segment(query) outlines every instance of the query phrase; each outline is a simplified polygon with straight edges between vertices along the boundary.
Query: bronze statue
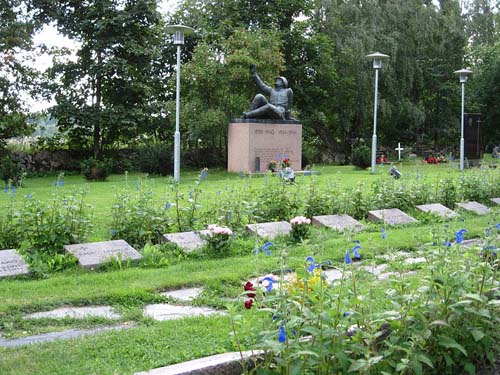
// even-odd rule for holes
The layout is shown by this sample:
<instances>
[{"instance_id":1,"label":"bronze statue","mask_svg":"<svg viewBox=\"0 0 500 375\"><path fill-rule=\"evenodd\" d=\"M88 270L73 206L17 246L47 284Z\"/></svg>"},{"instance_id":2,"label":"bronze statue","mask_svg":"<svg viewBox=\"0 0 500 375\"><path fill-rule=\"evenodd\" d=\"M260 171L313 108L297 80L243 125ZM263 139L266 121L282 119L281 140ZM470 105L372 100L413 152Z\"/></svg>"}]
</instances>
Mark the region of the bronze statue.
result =
<instances>
[{"instance_id":1,"label":"bronze statue","mask_svg":"<svg viewBox=\"0 0 500 375\"><path fill-rule=\"evenodd\" d=\"M269 94L269 102L263 94L257 94L254 98L249 112L243 112L243 118L266 119L293 120L292 119L290 111L291 111L293 96L293 91L288 86L288 82L285 77L277 77L275 81L275 88L265 85L257 73L255 65L251 65L250 70L253 78L256 84L262 92Z\"/></svg>"}]
</instances>

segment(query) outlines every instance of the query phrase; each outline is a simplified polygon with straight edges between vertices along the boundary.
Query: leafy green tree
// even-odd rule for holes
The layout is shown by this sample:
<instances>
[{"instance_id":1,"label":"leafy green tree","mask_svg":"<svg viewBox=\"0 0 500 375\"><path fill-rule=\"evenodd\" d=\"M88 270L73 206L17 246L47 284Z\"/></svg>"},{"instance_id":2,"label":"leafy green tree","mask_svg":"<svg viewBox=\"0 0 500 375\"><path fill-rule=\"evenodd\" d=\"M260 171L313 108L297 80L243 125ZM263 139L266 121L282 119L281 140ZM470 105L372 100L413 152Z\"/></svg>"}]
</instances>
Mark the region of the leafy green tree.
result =
<instances>
[{"instance_id":1,"label":"leafy green tree","mask_svg":"<svg viewBox=\"0 0 500 375\"><path fill-rule=\"evenodd\" d=\"M30 50L32 46L31 37L35 27L25 16L22 12L22 2L17 0L6 0L0 2L0 120L0 150L4 145L6 139L17 136L29 134L32 129L27 123L20 92L31 89L36 77L35 72L29 68L26 62L19 52Z\"/></svg>"},{"instance_id":2,"label":"leafy green tree","mask_svg":"<svg viewBox=\"0 0 500 375\"><path fill-rule=\"evenodd\" d=\"M238 28L229 39L222 40L219 47L205 43L201 43L194 49L192 60L185 65L181 76L183 80L182 87L184 93L184 103L182 107L182 125L187 136L187 149L206 148L219 150L221 159L224 159L226 140L227 126L232 118L241 116L241 112L249 106L256 89L249 72L249 65L255 64L261 76L265 81L272 82L283 67L283 58L280 51L281 43L277 33L269 31L248 31Z\"/></svg>"},{"instance_id":3,"label":"leafy green tree","mask_svg":"<svg viewBox=\"0 0 500 375\"><path fill-rule=\"evenodd\" d=\"M481 130L488 143L492 142L496 144L500 143L500 48L500 42L493 46L485 46L475 52L480 56L480 62L474 68L474 75L471 86L472 96L478 106L478 110L482 115L482 126Z\"/></svg>"},{"instance_id":4,"label":"leafy green tree","mask_svg":"<svg viewBox=\"0 0 500 375\"><path fill-rule=\"evenodd\" d=\"M163 38L161 17L157 10L157 0L101 0L83 2L68 0L56 2L39 0L33 0L32 4L38 11L39 18L56 23L60 32L81 43L74 61L58 60L49 73L57 104L51 112L58 120L58 126L67 132L71 140L79 146L86 146L91 139L94 156L98 157L102 150L119 142L130 143L145 133L153 133L160 127L161 113L165 98L163 92L162 77L168 76L168 69L162 62L162 50Z\"/></svg>"}]
</instances>

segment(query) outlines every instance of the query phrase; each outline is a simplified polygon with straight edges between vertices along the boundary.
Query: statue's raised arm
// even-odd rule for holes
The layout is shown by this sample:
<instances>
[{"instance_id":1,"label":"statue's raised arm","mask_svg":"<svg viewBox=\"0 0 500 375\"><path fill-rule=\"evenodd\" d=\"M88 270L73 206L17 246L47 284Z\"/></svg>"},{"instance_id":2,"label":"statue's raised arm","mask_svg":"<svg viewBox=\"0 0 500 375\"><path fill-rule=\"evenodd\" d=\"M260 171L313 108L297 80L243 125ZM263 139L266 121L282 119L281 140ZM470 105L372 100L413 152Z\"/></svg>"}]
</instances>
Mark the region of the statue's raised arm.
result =
<instances>
[{"instance_id":1,"label":"statue's raised arm","mask_svg":"<svg viewBox=\"0 0 500 375\"><path fill-rule=\"evenodd\" d=\"M250 65L250 71L255 82L261 91L269 95L269 101L263 94L257 94L254 98L251 105L250 111L243 113L243 118L270 119L274 119L287 120L291 119L290 111L291 109L293 98L293 91L288 87L288 83L285 77L277 77L275 81L275 88L270 87L263 82L257 73L255 65Z\"/></svg>"}]
</instances>

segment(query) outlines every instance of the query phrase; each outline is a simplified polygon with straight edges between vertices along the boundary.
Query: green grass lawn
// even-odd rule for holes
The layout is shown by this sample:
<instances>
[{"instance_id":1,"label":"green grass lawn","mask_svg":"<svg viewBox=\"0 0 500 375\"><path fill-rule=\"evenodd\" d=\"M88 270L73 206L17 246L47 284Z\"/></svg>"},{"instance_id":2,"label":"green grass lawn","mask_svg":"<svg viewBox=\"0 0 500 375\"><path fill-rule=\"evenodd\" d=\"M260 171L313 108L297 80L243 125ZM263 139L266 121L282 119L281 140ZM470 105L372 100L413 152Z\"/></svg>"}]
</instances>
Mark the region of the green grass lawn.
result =
<instances>
[{"instance_id":1,"label":"green grass lawn","mask_svg":"<svg viewBox=\"0 0 500 375\"><path fill-rule=\"evenodd\" d=\"M208 259L201 257L171 257L169 267L159 268L128 267L97 272L73 268L62 272L54 273L43 279L26 278L0 279L0 334L11 338L69 328L98 326L105 323L113 324L104 320L27 321L22 318L23 314L63 306L112 305L124 315L119 323L132 323L137 326L125 331L105 333L63 342L57 342L10 349L0 349L0 374L128 374L182 361L236 349L229 335L231 331L229 317L196 318L170 322L155 322L141 316L141 309L145 304L166 301L157 292L189 286L204 286L204 293L193 303L221 308L227 304L227 298L236 298L242 294L242 283L250 277L280 269L280 252L285 251L287 255L286 266L293 269L304 267L304 259L312 254L317 261L331 260L335 266L342 267L345 251L352 247L353 239L361 241L365 264L382 262L374 256L404 250L414 251L433 241L437 233L443 238L450 240L459 228L468 228L467 237L482 236L486 227L500 223L500 211L495 208L491 214L483 217L467 214L446 224L432 216L411 212L421 221L417 224L405 227L385 227L388 236L383 240L380 234L381 225L366 223L367 230L356 234L350 233L341 234L322 228L312 228L310 239L300 244L292 244L286 236L276 239L272 257L252 254L256 239L239 231L238 253L226 259ZM94 206L95 228L91 240L109 239L110 215L116 191L134 192L136 183L144 179L144 174L112 175L107 182L87 183L79 176L66 176L64 186L58 188L62 194L86 187L88 191L87 201ZM389 166L379 167L376 175L347 166L320 166L316 168L319 185L325 187L333 182L347 189L363 184L368 187L379 179L389 179L388 172ZM219 171L210 171L207 181L201 184L203 191L201 205L213 204L219 190L240 188L244 184L259 187L269 176L252 176L241 179L238 175ZM403 174L402 182L421 174L423 183L429 183L445 176L459 177L460 173L449 165L431 166L413 162L398 166ZM53 185L54 177L27 179L24 186L17 191L19 205L23 203L21 197L29 193L40 200L50 200L55 189ZM169 178L149 177L146 183L158 205L172 199ZM381 295L373 309L386 307L387 302L382 298L386 285L371 285L367 282L362 288L373 296ZM187 193L195 184L197 172L182 172L181 190ZM311 177L299 176L296 185L289 187L290 191L300 190L311 181ZM0 208L8 203L7 194L0 193ZM238 302L239 309L244 311L242 303Z\"/></svg>"}]
</instances>

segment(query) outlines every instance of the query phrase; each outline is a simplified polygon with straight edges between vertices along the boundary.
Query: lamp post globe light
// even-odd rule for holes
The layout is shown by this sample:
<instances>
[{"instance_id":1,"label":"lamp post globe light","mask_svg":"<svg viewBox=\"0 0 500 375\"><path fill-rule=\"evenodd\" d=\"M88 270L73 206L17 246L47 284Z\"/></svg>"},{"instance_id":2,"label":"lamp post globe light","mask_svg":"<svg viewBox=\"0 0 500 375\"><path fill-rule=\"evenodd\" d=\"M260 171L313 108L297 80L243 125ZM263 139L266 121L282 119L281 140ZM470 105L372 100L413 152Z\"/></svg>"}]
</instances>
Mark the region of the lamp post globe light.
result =
<instances>
[{"instance_id":1,"label":"lamp post globe light","mask_svg":"<svg viewBox=\"0 0 500 375\"><path fill-rule=\"evenodd\" d=\"M167 33L173 34L173 41L177 48L176 82L176 127L174 137L174 178L176 182L180 182L180 129L179 125L180 119L180 69L181 51L181 47L184 43L184 36L193 33L194 29L190 27L181 25L168 25L165 29Z\"/></svg>"},{"instance_id":2,"label":"lamp post globe light","mask_svg":"<svg viewBox=\"0 0 500 375\"><path fill-rule=\"evenodd\" d=\"M462 69L454 72L455 74L459 75L459 80L462 85L461 106L461 127L460 150L460 170L463 171L464 167L464 151L465 153L464 146L464 114L465 92L465 83L467 82L468 76L473 72L467 69Z\"/></svg>"},{"instance_id":3,"label":"lamp post globe light","mask_svg":"<svg viewBox=\"0 0 500 375\"><path fill-rule=\"evenodd\" d=\"M376 173L376 160L377 138L376 132L377 128L377 119L378 97L378 73L382 66L382 61L389 58L389 56L378 52L376 52L365 56L373 61L373 67L375 70L375 81L374 104L374 111L372 145L371 168L371 173Z\"/></svg>"}]
</instances>

